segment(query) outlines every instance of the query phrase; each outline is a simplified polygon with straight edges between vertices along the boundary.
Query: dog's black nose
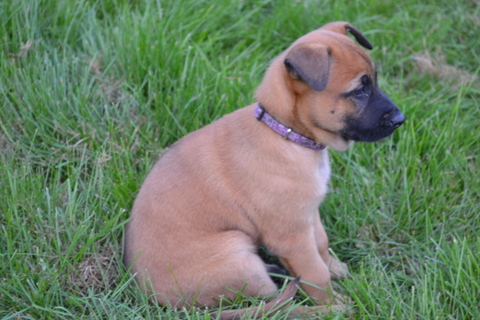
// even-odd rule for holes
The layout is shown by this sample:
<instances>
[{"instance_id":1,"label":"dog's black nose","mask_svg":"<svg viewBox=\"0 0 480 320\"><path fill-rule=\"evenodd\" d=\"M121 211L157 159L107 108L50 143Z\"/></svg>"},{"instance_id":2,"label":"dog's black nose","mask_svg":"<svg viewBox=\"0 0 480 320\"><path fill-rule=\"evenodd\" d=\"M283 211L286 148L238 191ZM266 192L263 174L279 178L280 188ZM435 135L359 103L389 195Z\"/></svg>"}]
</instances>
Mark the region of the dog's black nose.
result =
<instances>
[{"instance_id":1,"label":"dog's black nose","mask_svg":"<svg viewBox=\"0 0 480 320\"><path fill-rule=\"evenodd\" d=\"M395 129L402 125L404 123L405 119L404 115L402 114L398 108L394 108L388 112L383 115L383 117L385 125L393 127Z\"/></svg>"},{"instance_id":2,"label":"dog's black nose","mask_svg":"<svg viewBox=\"0 0 480 320\"><path fill-rule=\"evenodd\" d=\"M398 112L398 113L394 115L390 121L391 125L395 128L397 128L402 125L405 121L405 116L400 112Z\"/></svg>"}]
</instances>

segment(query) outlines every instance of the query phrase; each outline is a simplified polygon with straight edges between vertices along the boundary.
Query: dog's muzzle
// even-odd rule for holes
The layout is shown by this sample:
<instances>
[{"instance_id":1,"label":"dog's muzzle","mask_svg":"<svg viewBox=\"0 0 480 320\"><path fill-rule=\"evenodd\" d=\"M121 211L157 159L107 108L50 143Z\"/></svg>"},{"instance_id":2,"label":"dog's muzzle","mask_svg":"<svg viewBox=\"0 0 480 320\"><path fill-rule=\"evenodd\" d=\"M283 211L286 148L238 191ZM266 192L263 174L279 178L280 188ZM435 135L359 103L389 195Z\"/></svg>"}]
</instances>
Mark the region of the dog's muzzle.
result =
<instances>
[{"instance_id":1,"label":"dog's muzzle","mask_svg":"<svg viewBox=\"0 0 480 320\"><path fill-rule=\"evenodd\" d=\"M369 100L367 105L361 113L357 115L350 115L345 120L345 127L341 134L344 139L358 141L373 142L387 137L390 135L405 122L405 117L398 107L393 103L387 95L377 88L373 93Z\"/></svg>"}]
</instances>

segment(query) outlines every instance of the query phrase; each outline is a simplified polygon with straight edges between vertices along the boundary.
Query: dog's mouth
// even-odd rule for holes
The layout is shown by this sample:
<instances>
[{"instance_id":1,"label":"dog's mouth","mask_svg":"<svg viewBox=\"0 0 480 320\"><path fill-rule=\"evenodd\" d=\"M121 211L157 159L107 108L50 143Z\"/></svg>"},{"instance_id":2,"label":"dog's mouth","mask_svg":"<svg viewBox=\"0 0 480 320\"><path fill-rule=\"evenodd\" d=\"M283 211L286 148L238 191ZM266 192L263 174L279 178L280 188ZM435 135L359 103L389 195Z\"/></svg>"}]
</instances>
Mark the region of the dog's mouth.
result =
<instances>
[{"instance_id":1,"label":"dog's mouth","mask_svg":"<svg viewBox=\"0 0 480 320\"><path fill-rule=\"evenodd\" d=\"M393 133L395 129L391 130L368 130L361 132L348 132L344 131L340 134L344 140L349 140L365 142L373 142L378 141L385 138L389 136Z\"/></svg>"}]
</instances>

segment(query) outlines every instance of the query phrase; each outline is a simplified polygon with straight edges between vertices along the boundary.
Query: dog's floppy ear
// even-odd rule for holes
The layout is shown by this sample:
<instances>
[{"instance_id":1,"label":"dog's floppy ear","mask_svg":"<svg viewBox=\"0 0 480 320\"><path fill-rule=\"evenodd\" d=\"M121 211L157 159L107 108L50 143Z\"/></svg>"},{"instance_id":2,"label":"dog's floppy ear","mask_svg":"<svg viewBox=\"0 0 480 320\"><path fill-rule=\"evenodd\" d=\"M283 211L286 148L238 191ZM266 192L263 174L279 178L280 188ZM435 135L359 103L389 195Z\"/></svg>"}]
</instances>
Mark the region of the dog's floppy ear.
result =
<instances>
[{"instance_id":1,"label":"dog's floppy ear","mask_svg":"<svg viewBox=\"0 0 480 320\"><path fill-rule=\"evenodd\" d=\"M319 91L323 90L327 86L330 68L330 49L320 44L311 44L303 43L305 44L300 44L292 48L287 54L284 63L288 72L292 78L303 81L315 90Z\"/></svg>"},{"instance_id":2,"label":"dog's floppy ear","mask_svg":"<svg viewBox=\"0 0 480 320\"><path fill-rule=\"evenodd\" d=\"M327 24L320 29L322 29L331 31L347 35L347 33L351 33L355 38L358 42L361 45L366 48L372 50L373 46L365 36L357 29L350 24L350 23L342 21L338 21L336 22L332 22Z\"/></svg>"}]
</instances>

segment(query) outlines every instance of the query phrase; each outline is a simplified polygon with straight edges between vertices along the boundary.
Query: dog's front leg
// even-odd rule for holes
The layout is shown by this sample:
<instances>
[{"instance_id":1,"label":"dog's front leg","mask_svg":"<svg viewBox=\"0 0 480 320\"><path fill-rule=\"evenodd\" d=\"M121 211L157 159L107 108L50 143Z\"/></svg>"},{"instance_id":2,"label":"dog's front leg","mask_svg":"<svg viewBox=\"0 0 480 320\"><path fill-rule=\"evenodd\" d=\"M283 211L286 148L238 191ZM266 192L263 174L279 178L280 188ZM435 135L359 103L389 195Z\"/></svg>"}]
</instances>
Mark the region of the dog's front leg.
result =
<instances>
[{"instance_id":1,"label":"dog's front leg","mask_svg":"<svg viewBox=\"0 0 480 320\"><path fill-rule=\"evenodd\" d=\"M348 273L348 267L346 263L342 263L335 258L330 254L329 247L329 242L328 237L322 224L320 219L320 215L316 213L315 218L314 225L315 239L319 253L326 264L330 272L331 279L335 280L346 277Z\"/></svg>"},{"instance_id":2,"label":"dog's front leg","mask_svg":"<svg viewBox=\"0 0 480 320\"><path fill-rule=\"evenodd\" d=\"M314 226L308 226L303 230L274 241L271 247L267 242L266 244L272 252L276 253L283 265L289 270L290 274L296 277L300 276L303 281L310 283L314 285L302 284L302 289L319 304L332 303L337 304L340 302L334 302L336 294L331 287L330 280L331 279L328 267L318 251L315 235L315 230Z\"/></svg>"}]
</instances>

